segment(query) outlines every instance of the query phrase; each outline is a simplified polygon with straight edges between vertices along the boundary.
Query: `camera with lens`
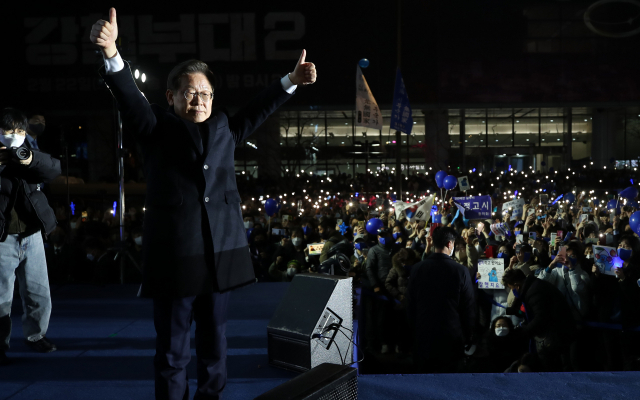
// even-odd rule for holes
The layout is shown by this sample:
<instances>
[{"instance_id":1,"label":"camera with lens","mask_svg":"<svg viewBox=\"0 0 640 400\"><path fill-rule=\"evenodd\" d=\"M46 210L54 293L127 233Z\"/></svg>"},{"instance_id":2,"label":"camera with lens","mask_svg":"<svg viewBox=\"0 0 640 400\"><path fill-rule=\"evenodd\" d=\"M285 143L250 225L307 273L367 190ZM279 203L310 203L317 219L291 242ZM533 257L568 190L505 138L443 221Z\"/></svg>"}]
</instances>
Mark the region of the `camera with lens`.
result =
<instances>
[{"instance_id":1,"label":"camera with lens","mask_svg":"<svg viewBox=\"0 0 640 400\"><path fill-rule=\"evenodd\" d=\"M25 147L15 147L9 149L11 156L12 159L19 161L23 161L28 159L31 155L31 150Z\"/></svg>"}]
</instances>

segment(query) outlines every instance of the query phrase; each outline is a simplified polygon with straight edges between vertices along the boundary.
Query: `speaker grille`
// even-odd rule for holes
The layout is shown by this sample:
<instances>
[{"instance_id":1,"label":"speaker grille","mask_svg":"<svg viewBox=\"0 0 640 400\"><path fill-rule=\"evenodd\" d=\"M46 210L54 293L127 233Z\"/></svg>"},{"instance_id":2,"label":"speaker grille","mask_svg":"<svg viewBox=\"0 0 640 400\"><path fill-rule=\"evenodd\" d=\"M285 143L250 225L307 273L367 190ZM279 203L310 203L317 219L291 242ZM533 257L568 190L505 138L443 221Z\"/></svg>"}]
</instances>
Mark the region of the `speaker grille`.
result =
<instances>
[{"instance_id":1,"label":"speaker grille","mask_svg":"<svg viewBox=\"0 0 640 400\"><path fill-rule=\"evenodd\" d=\"M311 361L309 356L310 352L310 343L281 336L269 333L268 336L268 352L271 363L284 368L297 371L305 371L311 369Z\"/></svg>"},{"instance_id":2,"label":"speaker grille","mask_svg":"<svg viewBox=\"0 0 640 400\"><path fill-rule=\"evenodd\" d=\"M357 400L358 396L357 377L354 376L350 379L335 387L331 392L324 395L317 400Z\"/></svg>"}]
</instances>

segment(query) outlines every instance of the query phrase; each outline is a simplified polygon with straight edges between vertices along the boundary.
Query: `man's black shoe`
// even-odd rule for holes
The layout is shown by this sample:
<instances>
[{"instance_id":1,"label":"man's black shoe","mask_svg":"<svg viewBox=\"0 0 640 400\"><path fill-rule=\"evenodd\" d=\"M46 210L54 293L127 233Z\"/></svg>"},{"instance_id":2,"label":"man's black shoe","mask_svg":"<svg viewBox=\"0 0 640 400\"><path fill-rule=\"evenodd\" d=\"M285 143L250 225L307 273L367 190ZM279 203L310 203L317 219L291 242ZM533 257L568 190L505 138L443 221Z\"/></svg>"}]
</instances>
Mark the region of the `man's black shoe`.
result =
<instances>
[{"instance_id":1,"label":"man's black shoe","mask_svg":"<svg viewBox=\"0 0 640 400\"><path fill-rule=\"evenodd\" d=\"M4 350L0 350L0 365L5 365L9 363L9 359L6 355L5 351Z\"/></svg>"},{"instance_id":2,"label":"man's black shoe","mask_svg":"<svg viewBox=\"0 0 640 400\"><path fill-rule=\"evenodd\" d=\"M45 336L39 340L34 342L25 340L28 346L33 350L42 353L49 353L57 350L56 344L51 343Z\"/></svg>"}]
</instances>

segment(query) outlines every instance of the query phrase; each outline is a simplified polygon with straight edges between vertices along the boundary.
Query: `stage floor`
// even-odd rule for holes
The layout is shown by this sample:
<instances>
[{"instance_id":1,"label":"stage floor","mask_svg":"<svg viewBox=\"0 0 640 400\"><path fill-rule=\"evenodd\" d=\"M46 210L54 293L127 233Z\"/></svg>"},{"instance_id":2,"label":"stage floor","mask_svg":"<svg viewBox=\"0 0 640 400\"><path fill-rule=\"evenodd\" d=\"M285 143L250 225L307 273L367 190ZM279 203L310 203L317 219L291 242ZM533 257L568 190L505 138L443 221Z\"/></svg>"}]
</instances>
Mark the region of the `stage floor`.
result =
<instances>
[{"instance_id":1,"label":"stage floor","mask_svg":"<svg viewBox=\"0 0 640 400\"><path fill-rule=\"evenodd\" d=\"M13 304L13 327L11 349L6 353L12 360L10 365L0 366L0 399L23 400L76 400L153 399L153 378L154 332L151 300L135 298L138 288L132 285L99 287L74 285L52 288L53 309L48 336L60 349L50 354L32 353L23 342L20 317L22 313L20 304ZM511 398L524 399L640 399L640 373L611 373L418 375L363 375L359 377L359 398L367 400L390 399L484 399L491 400ZM228 384L223 396L225 400L248 400L296 376L296 374L268 366L266 330L267 323L287 288L288 283L261 283L235 291L231 297L227 335L229 347L228 364ZM195 393L195 361L189 367L191 394Z\"/></svg>"}]
</instances>

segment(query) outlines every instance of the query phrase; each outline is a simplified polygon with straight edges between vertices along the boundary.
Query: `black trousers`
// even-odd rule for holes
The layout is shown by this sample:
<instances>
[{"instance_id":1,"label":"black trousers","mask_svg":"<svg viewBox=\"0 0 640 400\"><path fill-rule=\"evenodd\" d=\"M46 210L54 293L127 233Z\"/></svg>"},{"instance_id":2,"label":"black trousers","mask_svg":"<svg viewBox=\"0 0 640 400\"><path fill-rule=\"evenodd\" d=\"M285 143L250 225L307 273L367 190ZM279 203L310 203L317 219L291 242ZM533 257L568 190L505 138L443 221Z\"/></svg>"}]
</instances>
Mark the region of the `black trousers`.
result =
<instances>
[{"instance_id":1,"label":"black trousers","mask_svg":"<svg viewBox=\"0 0 640 400\"><path fill-rule=\"evenodd\" d=\"M191 358L190 333L191 324L195 320L196 325L195 338L197 361L197 374L198 388L194 399L217 400L226 385L227 375L226 357L227 353L226 328L229 293L216 293L175 299L154 298L154 323L157 335L156 344L156 354L154 359L155 375L155 395L157 400L180 400L189 398L188 378L186 368Z\"/></svg>"}]
</instances>

